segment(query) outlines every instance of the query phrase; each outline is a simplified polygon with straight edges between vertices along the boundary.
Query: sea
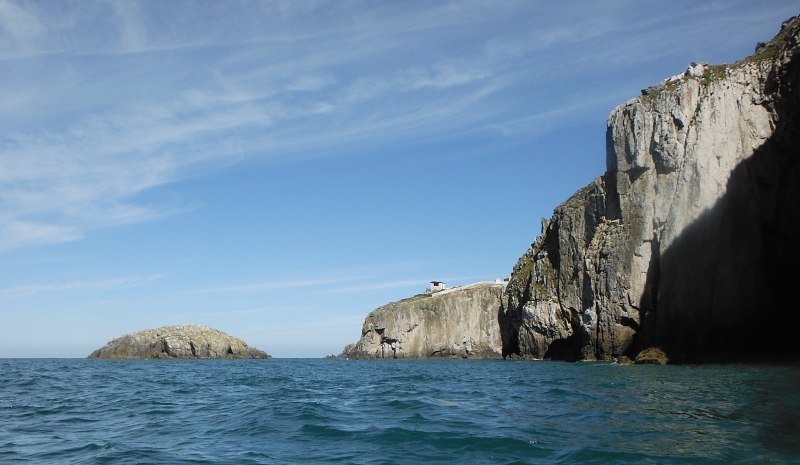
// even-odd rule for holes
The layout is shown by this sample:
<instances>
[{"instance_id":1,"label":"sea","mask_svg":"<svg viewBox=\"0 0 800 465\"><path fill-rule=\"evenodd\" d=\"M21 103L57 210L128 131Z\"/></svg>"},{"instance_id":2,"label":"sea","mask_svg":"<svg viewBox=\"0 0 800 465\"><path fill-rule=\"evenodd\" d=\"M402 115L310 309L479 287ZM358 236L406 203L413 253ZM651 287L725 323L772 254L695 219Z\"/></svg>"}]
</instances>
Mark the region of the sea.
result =
<instances>
[{"instance_id":1,"label":"sea","mask_svg":"<svg viewBox=\"0 0 800 465\"><path fill-rule=\"evenodd\" d=\"M729 464L800 463L800 366L719 365L675 366L629 366L598 362L576 363L514 360L385 360L363 361L309 359L238 360L148 360L0 359L0 464L580 464Z\"/></svg>"}]
</instances>

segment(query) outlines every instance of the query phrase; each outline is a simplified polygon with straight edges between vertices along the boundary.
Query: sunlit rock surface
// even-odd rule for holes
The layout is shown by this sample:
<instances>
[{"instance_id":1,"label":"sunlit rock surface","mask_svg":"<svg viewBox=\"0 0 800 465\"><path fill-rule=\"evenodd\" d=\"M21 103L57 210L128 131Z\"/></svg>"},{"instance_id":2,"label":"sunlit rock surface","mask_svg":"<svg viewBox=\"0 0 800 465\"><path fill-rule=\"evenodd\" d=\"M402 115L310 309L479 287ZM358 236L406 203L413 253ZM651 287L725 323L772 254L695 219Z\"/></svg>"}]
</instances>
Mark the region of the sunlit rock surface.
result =
<instances>
[{"instance_id":1,"label":"sunlit rock surface","mask_svg":"<svg viewBox=\"0 0 800 465\"><path fill-rule=\"evenodd\" d=\"M498 315L503 312L502 301L505 283L479 283L438 292L431 295L423 294L380 307L369 314L364 321L361 338L357 343L348 345L339 358L352 358L500 358L502 348Z\"/></svg>"}]
</instances>

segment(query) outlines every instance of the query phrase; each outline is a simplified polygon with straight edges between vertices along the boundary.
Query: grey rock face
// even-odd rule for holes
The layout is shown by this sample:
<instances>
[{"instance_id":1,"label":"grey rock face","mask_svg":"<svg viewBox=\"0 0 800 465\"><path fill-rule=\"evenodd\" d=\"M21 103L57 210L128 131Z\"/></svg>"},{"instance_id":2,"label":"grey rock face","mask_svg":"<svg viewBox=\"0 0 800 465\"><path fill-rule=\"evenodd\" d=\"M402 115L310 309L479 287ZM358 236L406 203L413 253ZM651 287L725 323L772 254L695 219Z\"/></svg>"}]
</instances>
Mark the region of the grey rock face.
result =
<instances>
[{"instance_id":1,"label":"grey rock face","mask_svg":"<svg viewBox=\"0 0 800 465\"><path fill-rule=\"evenodd\" d=\"M93 352L88 358L121 359L151 359L156 358L179 359L268 359L273 357L260 350L250 347L243 341L218 330L206 326L194 325L177 325L145 330L127 334L109 341L107 345Z\"/></svg>"},{"instance_id":2,"label":"grey rock face","mask_svg":"<svg viewBox=\"0 0 800 465\"><path fill-rule=\"evenodd\" d=\"M662 347L672 361L741 360L791 352L800 311L794 290L800 277L797 265L800 255L800 107L798 63L800 19L792 17L774 40L759 48L758 54L729 66L695 65L613 110L607 125L607 173L557 207L541 236L518 261L507 290L508 305L501 317L504 354L538 358L609 360L623 355L632 356L648 347Z\"/></svg>"},{"instance_id":3,"label":"grey rock face","mask_svg":"<svg viewBox=\"0 0 800 465\"><path fill-rule=\"evenodd\" d=\"M410 358L414 359L444 357L449 358L501 358L501 339L497 316L504 311L502 299L506 283L479 283L463 287L454 288L428 295L420 295L380 307L367 316L362 328L362 336L358 342L347 346L338 358Z\"/></svg>"}]
</instances>

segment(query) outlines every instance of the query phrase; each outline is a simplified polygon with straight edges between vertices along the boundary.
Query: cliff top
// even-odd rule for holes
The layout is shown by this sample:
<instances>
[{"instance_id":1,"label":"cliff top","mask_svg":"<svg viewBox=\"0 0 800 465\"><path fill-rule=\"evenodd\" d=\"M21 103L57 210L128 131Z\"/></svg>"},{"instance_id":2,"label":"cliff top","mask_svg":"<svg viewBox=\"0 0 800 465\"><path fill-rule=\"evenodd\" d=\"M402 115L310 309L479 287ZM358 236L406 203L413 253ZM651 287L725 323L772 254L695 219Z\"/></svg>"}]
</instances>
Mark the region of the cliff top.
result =
<instances>
[{"instance_id":1,"label":"cliff top","mask_svg":"<svg viewBox=\"0 0 800 465\"><path fill-rule=\"evenodd\" d=\"M505 287L507 284L507 282L496 283L495 281L487 281L483 282L479 282L466 285L462 286L457 286L433 293L429 296L434 298L449 294L454 292L459 291L484 287L499 286Z\"/></svg>"},{"instance_id":2,"label":"cliff top","mask_svg":"<svg viewBox=\"0 0 800 465\"><path fill-rule=\"evenodd\" d=\"M708 63L693 63L682 73L666 79L660 83L642 90L642 95L638 98L645 102L651 100L665 91L669 92L674 90L684 81L694 79L704 86L721 79L727 75L731 70L752 64L771 62L786 54L797 45L800 31L800 16L795 16L783 22L780 31L773 39L766 43L761 42L756 45L754 54L732 64L709 65Z\"/></svg>"},{"instance_id":3,"label":"cliff top","mask_svg":"<svg viewBox=\"0 0 800 465\"><path fill-rule=\"evenodd\" d=\"M438 297L448 295L454 292L486 287L499 286L505 287L508 283L507 281L499 283L492 281L484 281L461 286L457 286L438 291L431 293L427 292L414 295L385 305L390 305L400 303L407 303L413 301Z\"/></svg>"},{"instance_id":4,"label":"cliff top","mask_svg":"<svg viewBox=\"0 0 800 465\"><path fill-rule=\"evenodd\" d=\"M752 61L763 61L775 59L785 50L797 44L797 36L800 31L800 16L795 16L788 19L782 23L779 33L771 40L767 43L759 43L756 47L755 54L743 60L741 60L736 64Z\"/></svg>"}]
</instances>

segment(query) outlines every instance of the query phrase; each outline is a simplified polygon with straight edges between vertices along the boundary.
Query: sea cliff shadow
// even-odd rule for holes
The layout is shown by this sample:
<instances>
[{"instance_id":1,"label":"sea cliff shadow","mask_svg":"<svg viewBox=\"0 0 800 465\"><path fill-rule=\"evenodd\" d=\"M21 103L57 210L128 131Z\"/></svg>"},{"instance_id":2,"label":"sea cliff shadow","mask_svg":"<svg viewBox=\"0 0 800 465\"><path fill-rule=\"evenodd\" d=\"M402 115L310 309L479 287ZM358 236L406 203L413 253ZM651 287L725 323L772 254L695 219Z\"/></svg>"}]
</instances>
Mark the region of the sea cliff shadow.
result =
<instances>
[{"instance_id":1,"label":"sea cliff shadow","mask_svg":"<svg viewBox=\"0 0 800 465\"><path fill-rule=\"evenodd\" d=\"M782 360L797 360L796 349L800 324L800 178L800 96L791 88L800 82L800 70L796 62L787 65L781 76L769 76L766 82L779 86L766 92L784 97L765 104L777 115L777 124L772 136L731 172L725 195L682 232L674 242L654 256L647 277L646 291L641 300L640 329L635 337L634 350L660 345L676 362L712 362Z\"/></svg>"},{"instance_id":2,"label":"sea cliff shadow","mask_svg":"<svg viewBox=\"0 0 800 465\"><path fill-rule=\"evenodd\" d=\"M511 318L508 314L507 310L508 306L503 300L509 298L505 296L501 300L501 304L497 312L497 318L501 339L501 355L504 359L510 357L521 355L519 344L519 331L520 321Z\"/></svg>"}]
</instances>

